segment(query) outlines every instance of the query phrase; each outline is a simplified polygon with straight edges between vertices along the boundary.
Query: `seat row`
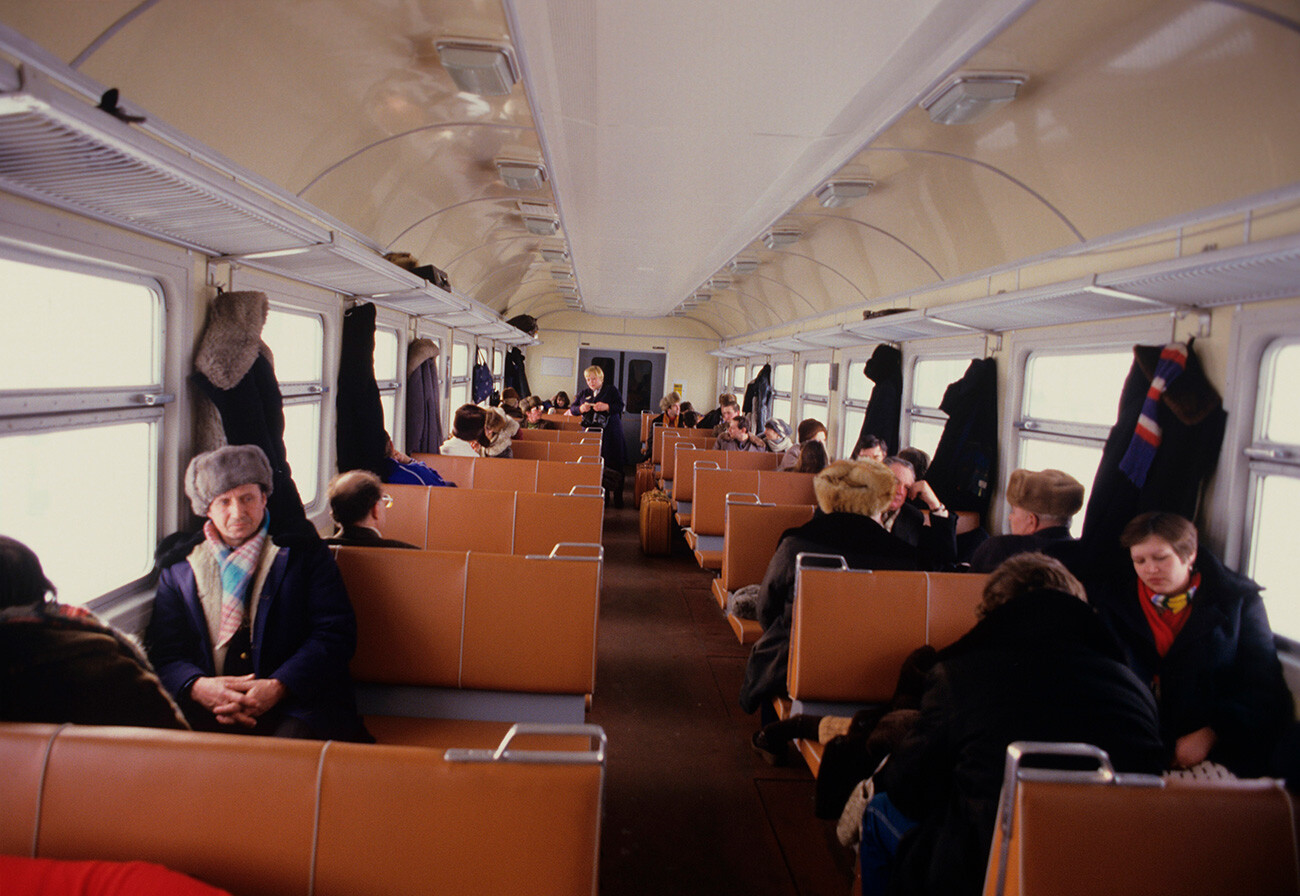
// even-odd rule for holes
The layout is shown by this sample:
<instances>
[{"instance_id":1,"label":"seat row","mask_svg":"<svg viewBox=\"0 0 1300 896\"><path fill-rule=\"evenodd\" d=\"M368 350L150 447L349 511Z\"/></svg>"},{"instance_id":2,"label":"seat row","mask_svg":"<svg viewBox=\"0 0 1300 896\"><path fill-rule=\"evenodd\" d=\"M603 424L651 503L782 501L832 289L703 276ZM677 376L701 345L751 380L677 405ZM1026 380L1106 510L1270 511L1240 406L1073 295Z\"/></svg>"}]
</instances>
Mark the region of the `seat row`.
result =
<instances>
[{"instance_id":1,"label":"seat row","mask_svg":"<svg viewBox=\"0 0 1300 896\"><path fill-rule=\"evenodd\" d=\"M600 543L605 507L600 485L573 486L569 493L556 494L526 491L506 491L484 488L451 488L390 484L386 487L394 502L388 510L384 535L422 548L451 551L484 551L492 553L528 555L549 553L557 543Z\"/></svg>"},{"instance_id":2,"label":"seat row","mask_svg":"<svg viewBox=\"0 0 1300 896\"><path fill-rule=\"evenodd\" d=\"M428 465L445 480L461 488L469 488L552 493L568 493L575 485L600 487L604 463L599 454L585 454L570 461L510 458L474 457L434 454L415 454L412 458Z\"/></svg>"}]
</instances>

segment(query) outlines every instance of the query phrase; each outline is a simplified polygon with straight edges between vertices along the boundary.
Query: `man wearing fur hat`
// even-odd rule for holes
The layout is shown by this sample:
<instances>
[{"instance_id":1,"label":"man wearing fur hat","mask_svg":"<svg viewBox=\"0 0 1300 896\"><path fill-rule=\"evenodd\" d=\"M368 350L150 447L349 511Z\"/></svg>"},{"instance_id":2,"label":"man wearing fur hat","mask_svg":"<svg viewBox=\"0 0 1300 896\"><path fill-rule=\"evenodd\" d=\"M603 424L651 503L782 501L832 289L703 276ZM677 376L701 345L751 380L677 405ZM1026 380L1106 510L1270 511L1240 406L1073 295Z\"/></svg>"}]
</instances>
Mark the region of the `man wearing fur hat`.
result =
<instances>
[{"instance_id":1,"label":"man wearing fur hat","mask_svg":"<svg viewBox=\"0 0 1300 896\"><path fill-rule=\"evenodd\" d=\"M989 538L971 556L971 567L974 572L990 572L1012 555L1028 552L1042 552L1061 560L1069 567L1073 558L1071 552L1077 543L1070 533L1071 518L1083 507L1084 486L1067 473L1053 469L1038 471L1018 469L1010 474L1007 489L1007 500L1010 507L1008 522L1010 533Z\"/></svg>"},{"instance_id":2,"label":"man wearing fur hat","mask_svg":"<svg viewBox=\"0 0 1300 896\"><path fill-rule=\"evenodd\" d=\"M803 552L841 555L853 569L918 569L923 565L916 548L884 530L880 518L890 504L895 491L896 477L886 466L874 461L838 461L829 465L812 481L819 511L808 523L784 532L762 581L758 598L758 617L765 630L751 651L740 696L740 705L747 713L770 705L770 698L785 691L797 556ZM775 719L762 719L765 724Z\"/></svg>"},{"instance_id":3,"label":"man wearing fur hat","mask_svg":"<svg viewBox=\"0 0 1300 896\"><path fill-rule=\"evenodd\" d=\"M348 667L356 642L355 617L341 577L328 549L314 533L268 536L267 498L272 488L272 471L264 453L254 445L228 446L196 456L186 470L185 489L196 515L207 516L202 532L159 561L163 568L146 637L148 651L161 679L196 729L324 739L365 740L369 738L357 715Z\"/></svg>"}]
</instances>

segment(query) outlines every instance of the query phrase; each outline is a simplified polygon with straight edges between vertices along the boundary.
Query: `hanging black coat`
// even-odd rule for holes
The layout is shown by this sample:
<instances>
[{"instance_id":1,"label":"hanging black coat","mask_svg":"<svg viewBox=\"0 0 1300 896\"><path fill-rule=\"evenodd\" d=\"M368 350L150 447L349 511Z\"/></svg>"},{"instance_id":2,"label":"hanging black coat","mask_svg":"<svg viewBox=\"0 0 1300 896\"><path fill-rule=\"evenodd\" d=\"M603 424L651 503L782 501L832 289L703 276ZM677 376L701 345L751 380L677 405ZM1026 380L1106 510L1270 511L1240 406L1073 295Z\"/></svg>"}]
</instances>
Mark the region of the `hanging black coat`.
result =
<instances>
[{"instance_id":1,"label":"hanging black coat","mask_svg":"<svg viewBox=\"0 0 1300 896\"><path fill-rule=\"evenodd\" d=\"M751 432L761 433L767 422L773 415L774 392L771 380L771 365L765 364L747 386L741 412L751 415Z\"/></svg>"},{"instance_id":2,"label":"hanging black coat","mask_svg":"<svg viewBox=\"0 0 1300 896\"><path fill-rule=\"evenodd\" d=\"M504 369L503 378L504 388L514 388L522 399L531 395L526 373L524 355L518 347L512 347L507 351L504 361Z\"/></svg>"},{"instance_id":3,"label":"hanging black coat","mask_svg":"<svg viewBox=\"0 0 1300 896\"><path fill-rule=\"evenodd\" d=\"M947 387L940 408L949 416L925 478L950 510L975 511L986 517L995 483L998 452L996 361L992 358L972 360L962 378Z\"/></svg>"},{"instance_id":4,"label":"hanging black coat","mask_svg":"<svg viewBox=\"0 0 1300 896\"><path fill-rule=\"evenodd\" d=\"M376 306L366 303L349 308L344 314L338 378L336 390L336 436L337 462L339 473L362 468L382 477L386 474L387 445L388 437L384 425L383 411L374 369Z\"/></svg>"},{"instance_id":5,"label":"hanging black coat","mask_svg":"<svg viewBox=\"0 0 1300 896\"><path fill-rule=\"evenodd\" d=\"M269 350L259 338L269 309L266 295L258 292L230 292L219 295L210 306L208 321L196 352L192 382L218 413L222 433L214 438L231 445L251 444L260 447L266 455L272 470L272 492L267 501L272 535L310 527L288 463L284 439L285 424L282 399ZM214 443L204 448L220 447Z\"/></svg>"},{"instance_id":6,"label":"hanging black coat","mask_svg":"<svg viewBox=\"0 0 1300 896\"><path fill-rule=\"evenodd\" d=\"M1108 437L1089 497L1080 545L1080 560L1086 565L1121 572L1128 563L1128 555L1118 544L1119 535L1130 520L1141 513L1158 510L1176 513L1195 521L1202 486L1217 464L1227 418L1219 394L1205 377L1203 369L1189 342L1185 370L1170 383L1159 403L1157 420L1163 435L1141 489L1118 467L1133 436L1163 346L1134 346L1135 359L1122 391L1117 420Z\"/></svg>"},{"instance_id":7,"label":"hanging black coat","mask_svg":"<svg viewBox=\"0 0 1300 896\"><path fill-rule=\"evenodd\" d=\"M890 451L896 454L900 446L901 405L903 384L902 353L897 347L880 343L864 366L864 373L874 383L858 439L868 435L873 435L885 441Z\"/></svg>"}]
</instances>

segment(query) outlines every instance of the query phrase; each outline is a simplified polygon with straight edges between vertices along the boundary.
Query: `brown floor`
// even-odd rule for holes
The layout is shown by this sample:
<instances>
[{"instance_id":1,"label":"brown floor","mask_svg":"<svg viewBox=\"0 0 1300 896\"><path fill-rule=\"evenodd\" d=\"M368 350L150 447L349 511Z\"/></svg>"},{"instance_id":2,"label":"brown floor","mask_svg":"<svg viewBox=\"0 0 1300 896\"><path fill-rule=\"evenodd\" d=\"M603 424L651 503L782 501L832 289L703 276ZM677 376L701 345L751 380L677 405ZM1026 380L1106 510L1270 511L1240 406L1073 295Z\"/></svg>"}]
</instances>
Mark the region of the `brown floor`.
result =
<instances>
[{"instance_id":1,"label":"brown floor","mask_svg":"<svg viewBox=\"0 0 1300 896\"><path fill-rule=\"evenodd\" d=\"M814 783L806 768L770 768L751 752L748 739L758 723L738 708L737 695L748 650L737 642L709 590L712 574L700 569L677 533L671 557L646 557L640 550L629 475L627 509L606 511L604 580L599 625L596 687L589 721L604 727L609 743L600 865L600 893L606 896L629 894L789 894L843 896L849 892L852 856L835 841L832 825L813 816Z\"/></svg>"}]
</instances>

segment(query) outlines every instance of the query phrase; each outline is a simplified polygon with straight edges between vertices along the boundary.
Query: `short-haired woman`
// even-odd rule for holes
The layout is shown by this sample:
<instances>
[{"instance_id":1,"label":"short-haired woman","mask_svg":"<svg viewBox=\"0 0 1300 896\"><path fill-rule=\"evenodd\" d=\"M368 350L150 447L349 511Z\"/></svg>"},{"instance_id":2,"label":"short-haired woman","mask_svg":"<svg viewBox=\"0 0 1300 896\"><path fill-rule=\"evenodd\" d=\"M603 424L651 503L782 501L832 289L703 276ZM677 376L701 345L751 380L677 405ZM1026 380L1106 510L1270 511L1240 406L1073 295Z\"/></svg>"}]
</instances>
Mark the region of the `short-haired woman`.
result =
<instances>
[{"instance_id":1,"label":"short-haired woman","mask_svg":"<svg viewBox=\"0 0 1300 896\"><path fill-rule=\"evenodd\" d=\"M594 364L583 371L586 388L579 391L568 413L582 416L583 427L602 429L601 452L605 467L605 488L612 497L615 508L623 508L624 467L626 462L626 451L621 419L623 400L618 390L613 384L605 382L604 370Z\"/></svg>"}]
</instances>

